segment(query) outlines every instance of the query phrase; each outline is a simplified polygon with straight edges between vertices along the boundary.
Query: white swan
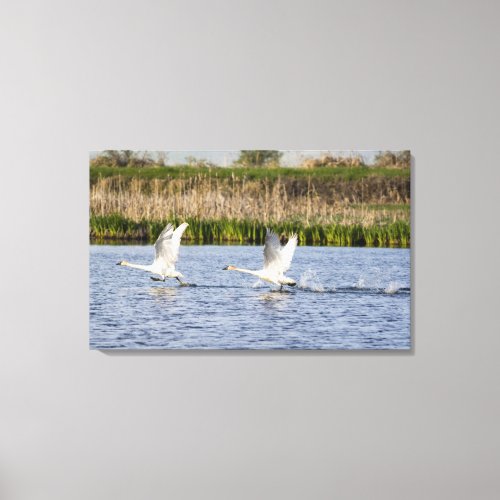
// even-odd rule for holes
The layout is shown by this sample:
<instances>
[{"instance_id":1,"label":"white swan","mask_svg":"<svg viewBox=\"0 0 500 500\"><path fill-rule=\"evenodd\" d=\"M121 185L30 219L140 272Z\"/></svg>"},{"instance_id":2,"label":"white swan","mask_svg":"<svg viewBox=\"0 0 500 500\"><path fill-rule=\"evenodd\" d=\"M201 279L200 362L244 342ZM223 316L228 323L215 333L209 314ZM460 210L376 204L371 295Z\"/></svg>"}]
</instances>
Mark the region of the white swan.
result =
<instances>
[{"instance_id":1,"label":"white swan","mask_svg":"<svg viewBox=\"0 0 500 500\"><path fill-rule=\"evenodd\" d=\"M160 278L150 277L155 281L165 281L165 278L175 278L179 281L181 285L188 285L180 279L184 276L179 272L175 270L175 264L178 259L181 236L189 224L183 223L174 230L173 224L169 223L160 234L154 245L155 249L155 259L151 265L143 265L130 263L126 261L121 261L116 264L119 265L146 271L160 276Z\"/></svg>"},{"instance_id":2,"label":"white swan","mask_svg":"<svg viewBox=\"0 0 500 500\"><path fill-rule=\"evenodd\" d=\"M293 234L289 239L286 245L282 246L278 237L272 230L267 229L264 250L264 268L261 270L249 270L240 268L230 265L226 266L223 270L232 270L253 275L263 280L280 286L280 291L284 285L295 286L296 282L292 279L283 275L290 267L291 263L297 244L297 235Z\"/></svg>"}]
</instances>

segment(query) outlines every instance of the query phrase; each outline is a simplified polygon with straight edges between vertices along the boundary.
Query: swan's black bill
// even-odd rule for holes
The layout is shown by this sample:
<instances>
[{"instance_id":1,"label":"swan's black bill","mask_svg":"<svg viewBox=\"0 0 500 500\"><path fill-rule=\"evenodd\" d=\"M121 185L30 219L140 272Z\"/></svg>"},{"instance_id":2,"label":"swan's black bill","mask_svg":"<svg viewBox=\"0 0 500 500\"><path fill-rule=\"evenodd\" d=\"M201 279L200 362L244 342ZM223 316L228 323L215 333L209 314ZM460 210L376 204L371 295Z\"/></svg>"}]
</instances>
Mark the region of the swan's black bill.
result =
<instances>
[{"instance_id":1,"label":"swan's black bill","mask_svg":"<svg viewBox=\"0 0 500 500\"><path fill-rule=\"evenodd\" d=\"M221 270L228 270L229 266L226 266L226 267Z\"/></svg>"}]
</instances>

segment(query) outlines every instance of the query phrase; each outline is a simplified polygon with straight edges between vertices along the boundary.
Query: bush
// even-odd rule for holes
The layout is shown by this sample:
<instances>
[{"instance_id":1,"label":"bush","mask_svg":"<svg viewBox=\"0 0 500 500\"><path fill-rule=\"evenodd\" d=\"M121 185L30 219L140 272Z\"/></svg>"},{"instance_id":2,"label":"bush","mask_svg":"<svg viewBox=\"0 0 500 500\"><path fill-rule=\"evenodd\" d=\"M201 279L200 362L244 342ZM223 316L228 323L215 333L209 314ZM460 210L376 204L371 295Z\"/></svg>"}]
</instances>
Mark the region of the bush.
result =
<instances>
[{"instance_id":1,"label":"bush","mask_svg":"<svg viewBox=\"0 0 500 500\"><path fill-rule=\"evenodd\" d=\"M106 150L90 160L90 167L99 167L106 166L123 168L128 167L141 168L147 166L154 166L156 163L151 157L149 153L145 151L119 150ZM164 164L164 160L162 157L161 160Z\"/></svg>"},{"instance_id":2,"label":"bush","mask_svg":"<svg viewBox=\"0 0 500 500\"><path fill-rule=\"evenodd\" d=\"M361 167L365 166L362 156L358 155L354 155L347 157L339 156L335 156L328 153L323 155L319 158L311 158L307 159L303 162L302 167L306 168L329 167Z\"/></svg>"}]
</instances>

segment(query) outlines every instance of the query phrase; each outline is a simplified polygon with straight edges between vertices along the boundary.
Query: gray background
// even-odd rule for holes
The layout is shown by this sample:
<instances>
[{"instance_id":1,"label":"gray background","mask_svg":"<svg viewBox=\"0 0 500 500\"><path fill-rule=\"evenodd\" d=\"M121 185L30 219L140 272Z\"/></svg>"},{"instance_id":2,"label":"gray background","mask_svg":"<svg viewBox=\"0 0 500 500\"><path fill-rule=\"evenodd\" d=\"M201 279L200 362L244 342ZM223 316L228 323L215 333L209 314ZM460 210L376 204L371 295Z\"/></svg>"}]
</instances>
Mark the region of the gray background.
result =
<instances>
[{"instance_id":1,"label":"gray background","mask_svg":"<svg viewBox=\"0 0 500 500\"><path fill-rule=\"evenodd\" d=\"M0 186L1 239L0 466L0 498L11 500L204 498L495 499L500 496L499 363L498 289L499 101L499 2L487 1L394 2L187 1L2 2L0 16L1 181ZM144 149L290 148L295 149L411 149L415 158L413 177L414 352L410 353L108 353L88 351L88 150L126 148Z\"/></svg>"}]
</instances>

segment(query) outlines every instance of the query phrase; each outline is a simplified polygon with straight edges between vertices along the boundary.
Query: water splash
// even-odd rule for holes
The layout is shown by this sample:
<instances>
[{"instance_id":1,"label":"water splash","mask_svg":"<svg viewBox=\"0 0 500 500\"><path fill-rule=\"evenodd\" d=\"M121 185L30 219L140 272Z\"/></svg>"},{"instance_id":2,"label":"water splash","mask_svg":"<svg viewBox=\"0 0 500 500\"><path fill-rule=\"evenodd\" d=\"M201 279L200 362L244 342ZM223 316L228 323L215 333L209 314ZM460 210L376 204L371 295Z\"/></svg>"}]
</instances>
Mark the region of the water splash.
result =
<instances>
[{"instance_id":1,"label":"water splash","mask_svg":"<svg viewBox=\"0 0 500 500\"><path fill-rule=\"evenodd\" d=\"M396 281L391 281L384 290L384 293L389 294L393 294L397 293L402 286L401 283L400 283Z\"/></svg>"},{"instance_id":2,"label":"water splash","mask_svg":"<svg viewBox=\"0 0 500 500\"><path fill-rule=\"evenodd\" d=\"M252 284L252 288L260 288L267 285L262 280L258 279L257 280L257 281Z\"/></svg>"},{"instance_id":3,"label":"water splash","mask_svg":"<svg viewBox=\"0 0 500 500\"><path fill-rule=\"evenodd\" d=\"M365 288L366 283L364 278L361 275L358 280L353 286L360 289Z\"/></svg>"},{"instance_id":4,"label":"water splash","mask_svg":"<svg viewBox=\"0 0 500 500\"><path fill-rule=\"evenodd\" d=\"M367 270L362 274L359 277L357 282L352 285L356 288L363 289L367 288L382 289L382 278L383 278L381 270L377 267L374 267Z\"/></svg>"},{"instance_id":5,"label":"water splash","mask_svg":"<svg viewBox=\"0 0 500 500\"><path fill-rule=\"evenodd\" d=\"M298 285L299 288L304 289L309 289L316 292L324 292L325 290L318 277L316 271L312 270L306 270L301 276Z\"/></svg>"}]
</instances>

